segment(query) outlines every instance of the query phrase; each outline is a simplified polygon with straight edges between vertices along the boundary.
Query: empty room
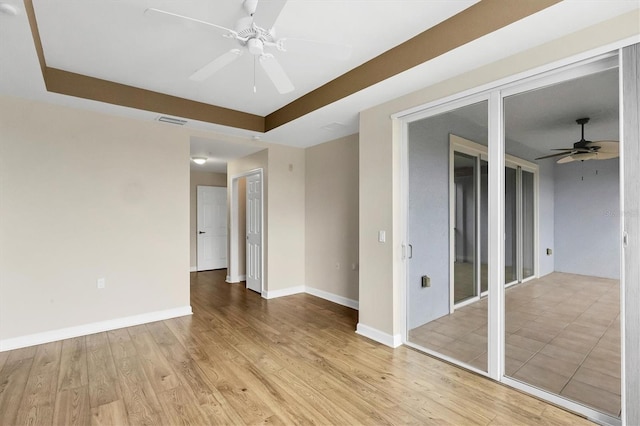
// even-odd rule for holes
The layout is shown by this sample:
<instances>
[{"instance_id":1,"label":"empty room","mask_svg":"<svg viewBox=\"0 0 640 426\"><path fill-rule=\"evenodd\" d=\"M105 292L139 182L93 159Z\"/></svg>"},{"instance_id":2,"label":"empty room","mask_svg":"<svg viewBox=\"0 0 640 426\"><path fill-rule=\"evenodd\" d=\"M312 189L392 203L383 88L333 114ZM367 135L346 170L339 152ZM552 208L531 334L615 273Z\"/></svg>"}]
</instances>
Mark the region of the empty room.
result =
<instances>
[{"instance_id":1,"label":"empty room","mask_svg":"<svg viewBox=\"0 0 640 426\"><path fill-rule=\"evenodd\" d=\"M640 190L639 183L640 3L636 0L289 1L285 0L163 1L0 0L0 424L440 424L640 424Z\"/></svg>"}]
</instances>

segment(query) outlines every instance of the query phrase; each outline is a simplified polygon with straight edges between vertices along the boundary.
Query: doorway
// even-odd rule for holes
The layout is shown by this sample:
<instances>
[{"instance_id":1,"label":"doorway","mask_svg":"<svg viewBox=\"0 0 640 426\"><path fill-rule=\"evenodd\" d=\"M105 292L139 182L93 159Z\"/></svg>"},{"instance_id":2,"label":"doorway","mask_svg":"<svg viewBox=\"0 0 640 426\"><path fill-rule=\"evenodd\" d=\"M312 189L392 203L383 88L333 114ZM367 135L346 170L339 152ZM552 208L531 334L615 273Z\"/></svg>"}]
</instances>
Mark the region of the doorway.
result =
<instances>
[{"instance_id":1,"label":"doorway","mask_svg":"<svg viewBox=\"0 0 640 426\"><path fill-rule=\"evenodd\" d=\"M230 226L229 251L229 264L227 282L234 283L245 281L247 288L261 294L264 290L264 255L263 251L264 237L264 224L263 169L254 169L231 177L231 193L229 222Z\"/></svg>"},{"instance_id":2,"label":"doorway","mask_svg":"<svg viewBox=\"0 0 640 426\"><path fill-rule=\"evenodd\" d=\"M227 203L226 201L227 191L225 187L204 186L198 184L197 192L197 271L201 271L226 268L227 266L227 253L226 249L227 231L226 221L227 211Z\"/></svg>"}]
</instances>

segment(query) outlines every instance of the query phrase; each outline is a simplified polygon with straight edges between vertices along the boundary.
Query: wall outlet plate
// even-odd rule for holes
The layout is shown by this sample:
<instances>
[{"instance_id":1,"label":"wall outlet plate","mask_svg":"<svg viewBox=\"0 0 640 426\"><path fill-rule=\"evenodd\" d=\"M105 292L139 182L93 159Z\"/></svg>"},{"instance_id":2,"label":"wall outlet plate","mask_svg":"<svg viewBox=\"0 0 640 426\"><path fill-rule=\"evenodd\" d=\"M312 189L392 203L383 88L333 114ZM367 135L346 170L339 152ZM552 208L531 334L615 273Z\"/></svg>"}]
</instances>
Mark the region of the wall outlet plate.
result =
<instances>
[{"instance_id":1,"label":"wall outlet plate","mask_svg":"<svg viewBox=\"0 0 640 426\"><path fill-rule=\"evenodd\" d=\"M421 277L421 286L422 288L426 288L431 286L430 279L431 278L425 275Z\"/></svg>"}]
</instances>

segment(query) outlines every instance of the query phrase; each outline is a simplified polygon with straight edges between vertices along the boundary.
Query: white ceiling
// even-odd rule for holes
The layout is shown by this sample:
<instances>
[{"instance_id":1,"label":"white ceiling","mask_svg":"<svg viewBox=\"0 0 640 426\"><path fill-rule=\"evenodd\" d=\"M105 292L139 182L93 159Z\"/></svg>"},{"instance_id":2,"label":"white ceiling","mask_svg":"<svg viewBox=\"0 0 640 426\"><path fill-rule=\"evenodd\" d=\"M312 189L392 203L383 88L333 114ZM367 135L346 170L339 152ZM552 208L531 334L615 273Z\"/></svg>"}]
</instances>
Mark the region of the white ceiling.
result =
<instances>
[{"instance_id":1,"label":"white ceiling","mask_svg":"<svg viewBox=\"0 0 640 426\"><path fill-rule=\"evenodd\" d=\"M552 153L551 149L562 148L570 148L581 139L581 128L575 121L580 118L591 118L585 126L585 139L591 141L608 140L619 141L619 119L618 68L611 68L604 71L569 80L534 90L527 91L506 98L504 111L506 147L506 152L531 161L537 157ZM484 101L443 113L452 129L456 129L457 124L462 124L462 128L475 129L479 137L473 141L485 144L488 133L488 103ZM429 128L433 123L429 117L412 124L428 134ZM542 161L558 161L557 158ZM464 126L469 123L473 126Z\"/></svg>"},{"instance_id":2,"label":"white ceiling","mask_svg":"<svg viewBox=\"0 0 640 426\"><path fill-rule=\"evenodd\" d=\"M591 119L585 126L585 139L593 141L600 140L619 140L619 119L618 68L612 69L510 97L505 100L505 133L509 139L531 148L541 154L551 154L551 149L572 147L581 137L581 129L575 120L585 117Z\"/></svg>"},{"instance_id":3,"label":"white ceiling","mask_svg":"<svg viewBox=\"0 0 640 426\"><path fill-rule=\"evenodd\" d=\"M337 0L331 1L289 0L276 24L278 35L352 44L353 54L349 61L331 61L311 55L307 57L276 54L297 88L292 94L279 95L263 75L258 75L258 93L252 93L252 65L237 61L204 83L198 84L188 80L188 76L199 67L230 48L231 41L202 28L169 21L149 19L143 12L147 7L160 8L230 26L241 12L241 1L109 0L33 0L47 62L50 66L261 115L267 114L470 5L473 1L397 0ZM616 16L640 7L639 0L567 0L373 86L349 96L259 136L265 141L301 147L306 147L358 132L358 112L360 111ZM0 0L16 6L21 13L14 17L0 14L0 93L144 120L156 120L159 114L46 92L22 2L18 0ZM249 145L255 146L251 139L258 133L189 119L186 127L245 138ZM209 152L224 151L228 159L245 155L246 150L238 144L223 143L212 134ZM191 144L201 150L209 142ZM333 123L343 124L330 129L325 128Z\"/></svg>"},{"instance_id":4,"label":"white ceiling","mask_svg":"<svg viewBox=\"0 0 640 426\"><path fill-rule=\"evenodd\" d=\"M204 165L198 165L192 162L191 165L191 170L221 173L226 173L226 166L228 161L250 155L261 150L266 149L262 146L248 145L241 145L215 139L196 137L191 137L190 142L190 149L191 157L203 157L208 159Z\"/></svg>"},{"instance_id":5,"label":"white ceiling","mask_svg":"<svg viewBox=\"0 0 640 426\"><path fill-rule=\"evenodd\" d=\"M439 1L429 0L397 1L393 0L361 1L292 0L286 4L274 26L278 37L292 37L315 41L322 41L352 46L352 56L347 60L341 61L316 55L310 50L307 55L290 54L273 49L269 51L277 58L297 89L281 96L258 66L256 72L257 93L253 93L254 56L247 53L203 82L195 82L188 79L191 74L220 55L240 46L235 40L224 37L211 27L195 25L177 18L157 18L143 13L151 7L213 23L233 29L237 20L245 15L242 0L206 1L129 0L125 1L103 0L34 0L34 6L47 64L52 67L193 100L260 115L266 115L342 74L474 4L479 0ZM389 31L389 16L399 24Z\"/></svg>"}]
</instances>

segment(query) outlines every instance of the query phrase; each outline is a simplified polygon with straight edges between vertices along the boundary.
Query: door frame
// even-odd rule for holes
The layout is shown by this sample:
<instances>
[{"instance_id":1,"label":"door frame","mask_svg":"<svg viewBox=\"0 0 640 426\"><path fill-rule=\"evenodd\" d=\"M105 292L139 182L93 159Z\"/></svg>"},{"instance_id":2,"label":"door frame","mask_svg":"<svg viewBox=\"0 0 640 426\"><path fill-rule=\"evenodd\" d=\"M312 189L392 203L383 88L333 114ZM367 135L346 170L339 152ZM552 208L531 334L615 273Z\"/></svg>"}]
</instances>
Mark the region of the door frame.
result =
<instances>
[{"instance_id":1,"label":"door frame","mask_svg":"<svg viewBox=\"0 0 640 426\"><path fill-rule=\"evenodd\" d=\"M449 234L449 290L450 294L449 301L450 307L449 312L452 313L457 309L477 301L484 295L481 290L480 280L482 251L481 242L479 236L481 223L480 212L481 195L480 184L481 169L480 171L481 160L488 161L488 154L487 147L452 133L449 136L449 221L450 225ZM476 163L476 167L474 179L474 210L475 214L474 227L474 286L476 286L477 294L458 303L455 302L455 259L456 255L454 225L456 222L456 212L454 168L454 156L456 152L473 157Z\"/></svg>"},{"instance_id":2,"label":"door frame","mask_svg":"<svg viewBox=\"0 0 640 426\"><path fill-rule=\"evenodd\" d=\"M260 175L260 183L261 197L260 201L261 223L261 243L260 247L261 269L260 279L261 283L261 293L265 292L264 273L264 254L265 250L264 245L265 222L264 213L264 173L263 168L258 168L236 174L231 177L231 190L229 216L228 268L226 282L231 283L237 283L246 279L246 256L240 256L239 225L238 213L239 205L239 179L255 175ZM241 261L245 262L245 275L239 275L239 266ZM246 248L246 240L242 241ZM246 221L246 215L244 219Z\"/></svg>"}]
</instances>

